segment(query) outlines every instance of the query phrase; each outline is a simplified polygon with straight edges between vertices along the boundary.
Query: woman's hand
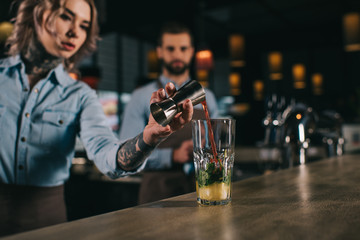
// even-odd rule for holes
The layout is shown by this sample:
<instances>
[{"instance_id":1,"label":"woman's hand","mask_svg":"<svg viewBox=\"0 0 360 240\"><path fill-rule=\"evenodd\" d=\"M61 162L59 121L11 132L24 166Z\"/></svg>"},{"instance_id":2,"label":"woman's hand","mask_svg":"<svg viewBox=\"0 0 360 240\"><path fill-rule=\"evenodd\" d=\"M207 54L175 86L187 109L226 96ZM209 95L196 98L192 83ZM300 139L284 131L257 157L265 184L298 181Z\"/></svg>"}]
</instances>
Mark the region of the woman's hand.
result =
<instances>
[{"instance_id":1,"label":"woman's hand","mask_svg":"<svg viewBox=\"0 0 360 240\"><path fill-rule=\"evenodd\" d=\"M119 167L126 171L133 170L137 168L141 165L156 146L159 143L175 131L181 128L192 119L193 112L193 108L191 100L186 100L183 104L183 113L178 113L170 123L170 124L164 127L158 124L150 114L148 123L145 127L143 132L134 138L129 140L122 145L119 150L117 156L117 160ZM158 102L165 99L166 97L164 89L160 89L153 93L151 99L150 103ZM176 91L175 87L171 82L165 86L167 92L170 96Z\"/></svg>"},{"instance_id":2,"label":"woman's hand","mask_svg":"<svg viewBox=\"0 0 360 240\"><path fill-rule=\"evenodd\" d=\"M183 110L180 114L179 112L168 125L164 127L158 124L150 113L148 124L145 127L143 134L143 139L146 144L153 146L157 145L159 142L167 137L172 133L181 128L192 119L193 113L193 106L191 101L188 98L183 104ZM153 93L151 97L150 104L164 100L166 98L165 89L160 89ZM167 93L170 97L176 90L175 87L172 83L168 83L165 87Z\"/></svg>"}]
</instances>

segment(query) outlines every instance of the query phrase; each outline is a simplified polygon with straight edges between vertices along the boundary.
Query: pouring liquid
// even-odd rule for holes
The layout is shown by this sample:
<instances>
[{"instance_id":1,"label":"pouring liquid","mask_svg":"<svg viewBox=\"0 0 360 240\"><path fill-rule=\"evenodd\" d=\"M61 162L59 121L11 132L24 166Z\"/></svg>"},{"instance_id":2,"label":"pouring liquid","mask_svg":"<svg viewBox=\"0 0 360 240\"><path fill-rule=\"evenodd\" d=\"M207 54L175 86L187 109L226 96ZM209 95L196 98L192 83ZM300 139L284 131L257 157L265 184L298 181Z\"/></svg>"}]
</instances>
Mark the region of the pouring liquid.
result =
<instances>
[{"instance_id":1,"label":"pouring liquid","mask_svg":"<svg viewBox=\"0 0 360 240\"><path fill-rule=\"evenodd\" d=\"M205 113L205 117L207 122L209 134L209 138L213 155L214 159L211 159L211 162L215 162L217 164L219 163L217 155L218 156L216 148L215 139L214 141L214 136L210 119L210 117L207 105L206 100L200 103L202 104ZM220 170L221 168L221 162L220 164Z\"/></svg>"}]
</instances>

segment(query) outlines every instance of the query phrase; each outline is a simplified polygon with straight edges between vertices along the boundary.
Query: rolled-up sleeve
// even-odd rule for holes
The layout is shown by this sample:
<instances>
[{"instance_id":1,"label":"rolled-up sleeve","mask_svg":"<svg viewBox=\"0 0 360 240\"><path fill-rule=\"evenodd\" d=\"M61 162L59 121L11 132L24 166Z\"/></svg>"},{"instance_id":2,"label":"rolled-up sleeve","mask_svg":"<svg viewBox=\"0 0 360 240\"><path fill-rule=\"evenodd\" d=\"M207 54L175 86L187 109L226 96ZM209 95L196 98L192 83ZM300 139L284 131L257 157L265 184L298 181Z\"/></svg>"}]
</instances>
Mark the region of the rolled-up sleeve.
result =
<instances>
[{"instance_id":1,"label":"rolled-up sleeve","mask_svg":"<svg viewBox=\"0 0 360 240\"><path fill-rule=\"evenodd\" d=\"M116 137L107 123L103 109L94 91L89 89L84 92L81 100L82 104L82 108L79 119L80 123L80 127L79 136L83 143L86 150L87 155L89 159L94 161L95 164L101 172L112 178L116 178L127 175L136 173L144 169L145 163L133 171L125 171L118 166L117 161L117 153L119 149L125 141L121 141Z\"/></svg>"}]
</instances>

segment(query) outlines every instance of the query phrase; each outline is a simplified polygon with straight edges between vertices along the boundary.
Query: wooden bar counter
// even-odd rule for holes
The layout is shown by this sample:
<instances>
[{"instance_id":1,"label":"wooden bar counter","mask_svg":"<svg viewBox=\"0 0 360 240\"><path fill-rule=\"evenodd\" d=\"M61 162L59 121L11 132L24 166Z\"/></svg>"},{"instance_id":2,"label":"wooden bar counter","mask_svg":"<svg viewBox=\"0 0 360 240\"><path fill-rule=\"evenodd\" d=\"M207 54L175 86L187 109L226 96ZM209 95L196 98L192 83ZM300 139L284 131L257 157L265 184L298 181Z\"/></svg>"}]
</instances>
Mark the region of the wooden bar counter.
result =
<instances>
[{"instance_id":1,"label":"wooden bar counter","mask_svg":"<svg viewBox=\"0 0 360 240\"><path fill-rule=\"evenodd\" d=\"M290 169L278 171L269 175L252 178L234 183L232 203L226 206L200 207L196 202L196 197L195 193L188 194L156 202L75 221L44 228L7 237L3 239L88 239L191 239L302 239L360 239L360 155L345 155L345 156L326 159Z\"/></svg>"}]
</instances>

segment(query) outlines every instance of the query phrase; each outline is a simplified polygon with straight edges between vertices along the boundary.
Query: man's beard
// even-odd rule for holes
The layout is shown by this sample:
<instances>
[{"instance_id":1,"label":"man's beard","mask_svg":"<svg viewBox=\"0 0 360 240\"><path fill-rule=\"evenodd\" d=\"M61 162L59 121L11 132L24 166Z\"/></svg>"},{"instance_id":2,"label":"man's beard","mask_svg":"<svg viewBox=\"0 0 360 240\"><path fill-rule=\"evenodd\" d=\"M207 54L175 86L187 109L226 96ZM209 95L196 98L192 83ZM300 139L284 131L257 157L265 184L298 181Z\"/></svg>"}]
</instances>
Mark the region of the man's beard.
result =
<instances>
[{"instance_id":1,"label":"man's beard","mask_svg":"<svg viewBox=\"0 0 360 240\"><path fill-rule=\"evenodd\" d=\"M184 62L179 60L175 60L168 63L163 60L161 60L162 64L170 74L175 75L181 75L185 73L185 71L189 69L190 68L190 64L188 62L188 64ZM183 64L183 66L181 67L174 67L172 66L174 62L182 62Z\"/></svg>"}]
</instances>

